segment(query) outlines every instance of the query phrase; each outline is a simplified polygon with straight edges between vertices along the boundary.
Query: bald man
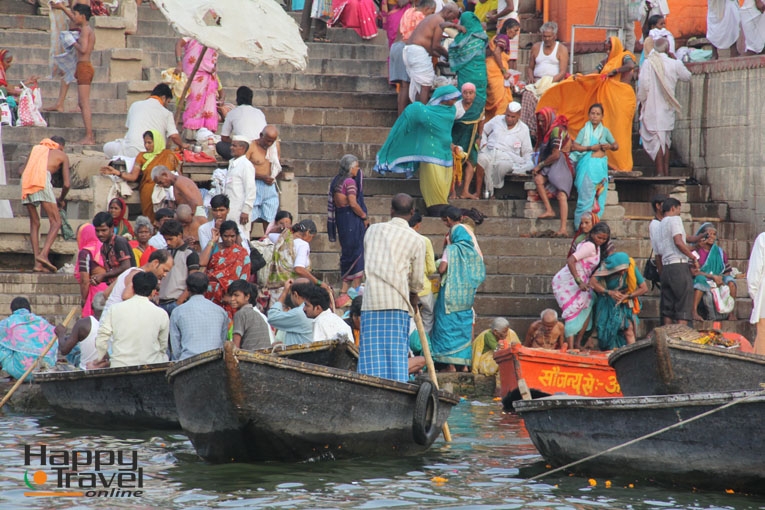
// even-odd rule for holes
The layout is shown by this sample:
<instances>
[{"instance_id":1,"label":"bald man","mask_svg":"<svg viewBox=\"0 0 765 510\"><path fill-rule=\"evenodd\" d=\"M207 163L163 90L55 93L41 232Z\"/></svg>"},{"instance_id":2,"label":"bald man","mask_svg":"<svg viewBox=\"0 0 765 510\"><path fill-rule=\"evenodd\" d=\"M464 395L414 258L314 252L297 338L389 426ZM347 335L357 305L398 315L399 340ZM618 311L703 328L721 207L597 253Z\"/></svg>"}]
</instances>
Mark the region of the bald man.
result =
<instances>
[{"instance_id":1,"label":"bald man","mask_svg":"<svg viewBox=\"0 0 765 510\"><path fill-rule=\"evenodd\" d=\"M207 218L200 216L194 216L194 211L186 204L180 204L176 210L176 217L183 227L183 238L185 243L195 251L200 251L199 237L198 232L200 226L206 223Z\"/></svg>"},{"instance_id":2,"label":"bald man","mask_svg":"<svg viewBox=\"0 0 765 510\"><path fill-rule=\"evenodd\" d=\"M260 134L260 138L252 141L246 154L247 159L251 162L255 169L256 196L251 214L251 221L261 223L265 232L268 225L273 222L279 207L279 195L275 183L275 178L281 171L279 143L279 131L274 125L267 125Z\"/></svg>"}]
</instances>

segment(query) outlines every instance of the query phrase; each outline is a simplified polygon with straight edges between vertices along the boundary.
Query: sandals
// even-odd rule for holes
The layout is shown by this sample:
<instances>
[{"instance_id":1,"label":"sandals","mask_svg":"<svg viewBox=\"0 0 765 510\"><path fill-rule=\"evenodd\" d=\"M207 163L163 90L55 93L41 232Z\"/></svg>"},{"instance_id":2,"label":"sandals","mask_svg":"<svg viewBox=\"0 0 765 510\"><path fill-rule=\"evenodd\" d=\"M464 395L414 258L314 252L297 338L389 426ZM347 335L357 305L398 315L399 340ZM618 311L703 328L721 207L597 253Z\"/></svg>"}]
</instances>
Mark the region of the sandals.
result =
<instances>
[{"instance_id":1,"label":"sandals","mask_svg":"<svg viewBox=\"0 0 765 510\"><path fill-rule=\"evenodd\" d=\"M350 304L351 300L352 301L350 297L347 293L342 293L335 301L335 307L338 308L342 308Z\"/></svg>"}]
</instances>

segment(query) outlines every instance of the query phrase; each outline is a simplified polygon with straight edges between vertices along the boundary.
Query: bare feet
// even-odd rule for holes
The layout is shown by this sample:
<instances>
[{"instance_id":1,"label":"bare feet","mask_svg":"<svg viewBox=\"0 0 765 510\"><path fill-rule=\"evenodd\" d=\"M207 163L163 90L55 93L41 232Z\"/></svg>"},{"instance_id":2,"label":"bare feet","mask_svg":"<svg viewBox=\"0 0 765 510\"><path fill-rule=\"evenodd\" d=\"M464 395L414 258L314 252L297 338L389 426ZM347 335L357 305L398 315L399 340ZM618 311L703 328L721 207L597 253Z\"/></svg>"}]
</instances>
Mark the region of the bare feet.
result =
<instances>
[{"instance_id":1,"label":"bare feet","mask_svg":"<svg viewBox=\"0 0 765 510\"><path fill-rule=\"evenodd\" d=\"M94 137L86 137L77 142L78 145L95 145L96 143Z\"/></svg>"},{"instance_id":2,"label":"bare feet","mask_svg":"<svg viewBox=\"0 0 765 510\"><path fill-rule=\"evenodd\" d=\"M569 237L568 232L564 230L560 230L556 232L555 232L554 236L556 237L563 238Z\"/></svg>"},{"instance_id":3,"label":"bare feet","mask_svg":"<svg viewBox=\"0 0 765 510\"><path fill-rule=\"evenodd\" d=\"M554 211L550 210L548 211L547 211L538 217L538 219L546 219L555 218L556 216Z\"/></svg>"},{"instance_id":4,"label":"bare feet","mask_svg":"<svg viewBox=\"0 0 765 510\"><path fill-rule=\"evenodd\" d=\"M56 272L57 270L56 266L51 263L48 259L41 256L38 256L35 258L36 262L42 267L53 272ZM35 263L35 267L38 267L38 264L36 264Z\"/></svg>"},{"instance_id":5,"label":"bare feet","mask_svg":"<svg viewBox=\"0 0 765 510\"><path fill-rule=\"evenodd\" d=\"M461 199L465 199L478 200L479 198L477 195L468 193L463 193L459 195L460 200Z\"/></svg>"},{"instance_id":6,"label":"bare feet","mask_svg":"<svg viewBox=\"0 0 765 510\"><path fill-rule=\"evenodd\" d=\"M456 199L458 198L456 193L454 192L453 192L449 195L449 199L451 200Z\"/></svg>"},{"instance_id":7,"label":"bare feet","mask_svg":"<svg viewBox=\"0 0 765 510\"><path fill-rule=\"evenodd\" d=\"M693 320L696 321L704 321L703 317L701 317L698 313L694 313L693 316Z\"/></svg>"},{"instance_id":8,"label":"bare feet","mask_svg":"<svg viewBox=\"0 0 765 510\"><path fill-rule=\"evenodd\" d=\"M49 273L50 271L46 268L42 266L39 262L36 262L33 268L33 272L44 273Z\"/></svg>"},{"instance_id":9,"label":"bare feet","mask_svg":"<svg viewBox=\"0 0 765 510\"><path fill-rule=\"evenodd\" d=\"M51 106L43 108L43 111L51 111L64 112L64 108L63 105L56 104L56 105Z\"/></svg>"},{"instance_id":10,"label":"bare feet","mask_svg":"<svg viewBox=\"0 0 765 510\"><path fill-rule=\"evenodd\" d=\"M448 367L440 371L444 372L448 372L450 373L452 372L456 372L456 369L454 365L449 365Z\"/></svg>"}]
</instances>

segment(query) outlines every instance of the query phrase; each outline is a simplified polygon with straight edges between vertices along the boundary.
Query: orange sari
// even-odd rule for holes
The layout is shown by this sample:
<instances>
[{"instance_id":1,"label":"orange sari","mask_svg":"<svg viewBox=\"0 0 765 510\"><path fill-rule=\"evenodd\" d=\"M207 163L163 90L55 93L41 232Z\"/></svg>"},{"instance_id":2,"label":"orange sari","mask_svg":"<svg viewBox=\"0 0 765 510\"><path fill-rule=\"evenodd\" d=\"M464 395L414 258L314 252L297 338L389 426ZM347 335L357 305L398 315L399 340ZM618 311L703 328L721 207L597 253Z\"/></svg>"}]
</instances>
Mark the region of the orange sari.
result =
<instances>
[{"instance_id":1,"label":"orange sari","mask_svg":"<svg viewBox=\"0 0 765 510\"><path fill-rule=\"evenodd\" d=\"M151 172L153 168L159 165L165 166L171 171L177 171L180 161L176 153L169 149L165 149L154 157L152 161L142 170L142 174L139 185L142 214L150 219L153 224L154 220L154 213L152 199L152 195L155 184L151 177ZM145 152L140 152L134 163L143 167L146 163Z\"/></svg>"},{"instance_id":2,"label":"orange sari","mask_svg":"<svg viewBox=\"0 0 765 510\"><path fill-rule=\"evenodd\" d=\"M504 76L493 55L496 47L497 38L503 37L501 35L493 37L489 43L488 50L491 55L486 58L486 66L488 86L487 89L487 99L485 109L485 120L490 120L495 116L499 114L504 114L508 106L513 100L512 89L505 87ZM502 51L501 56L504 66L507 70L509 66L510 55L507 51Z\"/></svg>"},{"instance_id":3,"label":"orange sari","mask_svg":"<svg viewBox=\"0 0 765 510\"><path fill-rule=\"evenodd\" d=\"M607 151L609 167L624 172L631 171L633 167L632 146L632 124L637 102L634 90L630 84L621 82L621 78L618 74L612 77L606 76L609 72L621 67L625 57L629 56L636 62L634 55L630 52L625 50L617 37L611 37L612 48L608 60L600 74L577 75L570 77L549 89L539 100L536 112L545 107L552 107L558 115L565 115L569 121L568 132L573 139L587 122L589 105L600 102L604 108L603 124L608 126L619 146L619 151Z\"/></svg>"}]
</instances>

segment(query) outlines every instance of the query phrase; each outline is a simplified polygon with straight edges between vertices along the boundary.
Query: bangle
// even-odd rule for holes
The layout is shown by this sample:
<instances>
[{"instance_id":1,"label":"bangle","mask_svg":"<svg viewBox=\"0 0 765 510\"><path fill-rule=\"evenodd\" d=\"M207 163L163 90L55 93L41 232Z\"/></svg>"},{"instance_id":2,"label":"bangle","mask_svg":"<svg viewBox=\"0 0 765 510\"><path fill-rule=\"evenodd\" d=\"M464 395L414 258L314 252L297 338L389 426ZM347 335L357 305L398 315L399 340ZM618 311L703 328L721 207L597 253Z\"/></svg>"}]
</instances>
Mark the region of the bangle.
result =
<instances>
[{"instance_id":1,"label":"bangle","mask_svg":"<svg viewBox=\"0 0 765 510\"><path fill-rule=\"evenodd\" d=\"M317 279L316 284L317 286L321 286L323 282L321 281L323 280Z\"/></svg>"},{"instance_id":2,"label":"bangle","mask_svg":"<svg viewBox=\"0 0 765 510\"><path fill-rule=\"evenodd\" d=\"M577 276L574 280L575 280L575 284L576 283L579 285L583 283L582 279Z\"/></svg>"}]
</instances>

